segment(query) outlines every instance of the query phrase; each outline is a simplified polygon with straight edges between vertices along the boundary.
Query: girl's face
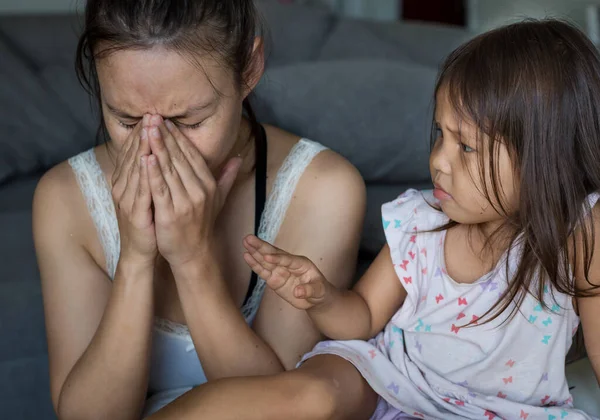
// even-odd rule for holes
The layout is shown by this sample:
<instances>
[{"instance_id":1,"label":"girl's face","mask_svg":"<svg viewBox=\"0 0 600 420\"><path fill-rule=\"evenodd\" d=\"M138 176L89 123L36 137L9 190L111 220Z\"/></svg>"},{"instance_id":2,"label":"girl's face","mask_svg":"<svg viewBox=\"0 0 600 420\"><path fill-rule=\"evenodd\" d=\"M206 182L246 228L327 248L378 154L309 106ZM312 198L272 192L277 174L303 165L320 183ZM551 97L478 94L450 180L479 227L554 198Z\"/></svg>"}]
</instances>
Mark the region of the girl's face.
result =
<instances>
[{"instance_id":1,"label":"girl's face","mask_svg":"<svg viewBox=\"0 0 600 420\"><path fill-rule=\"evenodd\" d=\"M481 142L477 142L477 137L480 133L477 127L471 122L461 118L450 102L446 89L442 88L437 94L435 119L437 130L435 143L430 158L430 173L435 186L434 195L440 200L441 208L451 220L464 224L497 224L505 218L496 210L501 208L494 195L491 167L487 154L490 139L484 135ZM499 181L500 187L499 195L505 208L510 212L517 208L517 191L513 167L506 145L497 141L492 146L495 150L495 175ZM480 153L485 153L484 176L482 180L480 167ZM485 197L485 185L491 197L491 201Z\"/></svg>"},{"instance_id":2,"label":"girl's face","mask_svg":"<svg viewBox=\"0 0 600 420\"><path fill-rule=\"evenodd\" d=\"M199 150L209 166L214 170L222 165L227 159L238 139L242 114L242 102L247 93L239 91L233 83L233 75L214 60L206 55L198 58L198 63L179 53L158 46L150 49L128 49L112 53L97 62L97 70L100 86L104 121L111 139L119 151L135 125L146 115L159 115L174 122Z\"/></svg>"}]
</instances>

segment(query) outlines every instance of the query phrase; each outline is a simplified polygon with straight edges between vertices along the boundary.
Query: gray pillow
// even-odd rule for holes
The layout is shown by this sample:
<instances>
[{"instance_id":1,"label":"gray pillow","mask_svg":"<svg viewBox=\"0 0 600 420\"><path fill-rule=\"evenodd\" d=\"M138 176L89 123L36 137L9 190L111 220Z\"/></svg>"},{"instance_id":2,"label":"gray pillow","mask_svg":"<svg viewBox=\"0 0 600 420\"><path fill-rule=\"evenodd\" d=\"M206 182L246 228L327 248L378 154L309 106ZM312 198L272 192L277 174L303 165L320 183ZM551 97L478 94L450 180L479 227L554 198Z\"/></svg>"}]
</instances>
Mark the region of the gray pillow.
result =
<instances>
[{"instance_id":1,"label":"gray pillow","mask_svg":"<svg viewBox=\"0 0 600 420\"><path fill-rule=\"evenodd\" d=\"M456 48L474 35L462 29L447 26L418 23L386 23L356 20L342 20L332 31L319 56L319 60L355 59L360 58L396 60L422 64L437 69L446 56Z\"/></svg>"},{"instance_id":2,"label":"gray pillow","mask_svg":"<svg viewBox=\"0 0 600 420\"><path fill-rule=\"evenodd\" d=\"M325 7L305 6L297 4L282 4L275 0L258 0L257 5L264 18L267 28L267 62L269 66L282 65L296 62L313 60L317 57L324 42L334 23L334 16Z\"/></svg>"},{"instance_id":3,"label":"gray pillow","mask_svg":"<svg viewBox=\"0 0 600 420\"><path fill-rule=\"evenodd\" d=\"M49 167L93 145L95 137L88 127L78 121L71 113L67 104L73 99L53 89L55 81L42 78L43 69L38 69L28 61L26 57L14 51L4 43L0 41L0 55L2 64L0 68L0 132L0 184L13 177L38 171ZM64 69L64 73L68 73L70 69Z\"/></svg>"},{"instance_id":4,"label":"gray pillow","mask_svg":"<svg viewBox=\"0 0 600 420\"><path fill-rule=\"evenodd\" d=\"M369 60L365 61L338 61L300 64L270 69L256 91L254 103L259 119L324 144L346 157L359 169L366 181L401 183L425 181L429 180L428 159L429 153L432 101L436 72L427 67L399 62Z\"/></svg>"}]
</instances>

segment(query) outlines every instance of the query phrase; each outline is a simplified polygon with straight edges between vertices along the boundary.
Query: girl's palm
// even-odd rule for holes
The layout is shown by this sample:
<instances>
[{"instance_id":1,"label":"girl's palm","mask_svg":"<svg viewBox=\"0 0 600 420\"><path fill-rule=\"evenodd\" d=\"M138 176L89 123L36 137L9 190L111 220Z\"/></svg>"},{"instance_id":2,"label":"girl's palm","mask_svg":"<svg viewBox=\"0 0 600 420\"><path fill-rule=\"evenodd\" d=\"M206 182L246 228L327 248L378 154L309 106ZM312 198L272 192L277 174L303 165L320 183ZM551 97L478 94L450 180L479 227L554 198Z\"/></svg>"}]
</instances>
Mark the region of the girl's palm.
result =
<instances>
[{"instance_id":1,"label":"girl's palm","mask_svg":"<svg viewBox=\"0 0 600 420\"><path fill-rule=\"evenodd\" d=\"M326 294L326 280L316 266L307 258L290 254L275 247L251 235L244 240L244 245L247 251L244 255L245 260L255 273L267 282L269 287L275 291L279 296L298 309L307 310L323 302Z\"/></svg>"}]
</instances>

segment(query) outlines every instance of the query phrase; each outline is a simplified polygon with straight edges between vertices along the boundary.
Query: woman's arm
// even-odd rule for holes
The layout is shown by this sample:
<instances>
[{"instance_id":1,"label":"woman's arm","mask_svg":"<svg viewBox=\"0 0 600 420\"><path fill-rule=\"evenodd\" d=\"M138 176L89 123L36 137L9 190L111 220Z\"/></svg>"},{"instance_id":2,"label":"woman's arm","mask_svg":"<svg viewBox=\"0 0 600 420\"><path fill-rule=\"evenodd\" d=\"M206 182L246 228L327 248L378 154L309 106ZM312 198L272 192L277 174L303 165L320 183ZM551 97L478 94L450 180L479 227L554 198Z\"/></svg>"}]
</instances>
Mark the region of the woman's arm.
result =
<instances>
[{"instance_id":1,"label":"woman's arm","mask_svg":"<svg viewBox=\"0 0 600 420\"><path fill-rule=\"evenodd\" d=\"M304 354L310 350L322 337L305 312L295 309L269 290L266 291L254 324L254 329L248 326L239 309L234 303L223 279L217 261L211 256L196 261L184 271L173 268L186 318L192 334L202 338L196 344L196 349L209 379L237 376L266 375L293 368ZM329 152L317 157L300 180L276 243L290 244L297 252L310 256L319 262L320 268L331 274L332 281L341 288L348 287L355 269L357 252L364 209L364 183L354 168L339 156ZM335 195L334 190L340 191L339 196Z\"/></svg>"},{"instance_id":2,"label":"woman's arm","mask_svg":"<svg viewBox=\"0 0 600 420\"><path fill-rule=\"evenodd\" d=\"M600 289L596 289L596 293L595 297L577 298L577 305L583 330L585 344L587 353L595 373L597 380L600 386ZM586 275L584 265L584 249L581 237L577 238L577 252L578 260L575 265L575 278L579 289L586 290L593 286L600 287L600 204L593 209L593 215L592 220L594 224L594 248L588 275Z\"/></svg>"},{"instance_id":3,"label":"woman's arm","mask_svg":"<svg viewBox=\"0 0 600 420\"><path fill-rule=\"evenodd\" d=\"M239 160L233 159L226 164L219 179L215 179L197 149L174 124L154 117L149 123L158 129L150 129L153 165L149 166L150 182L155 210L156 228L159 251L169 262L175 278L183 310L198 354L208 379L275 373L294 366L302 353L310 349L319 338L318 332L307 322L306 315L288 309L263 323L260 312L257 316L255 332L249 327L229 294L219 264L212 253L215 220L222 208L240 165ZM354 269L364 202L364 187L355 169L339 156L329 152L314 160L324 160L319 167L314 161L301 178L308 181L305 191L297 189L278 239L293 240L299 252L312 252L319 257L323 265L342 269L334 277L348 282ZM276 305L282 307L282 303L266 297L261 306ZM295 208L304 213L297 219L289 214ZM298 338L292 339L291 327L298 327ZM354 200L357 188L361 200ZM333 202L334 190L340 199ZM315 244L327 243L326 248ZM311 235L317 230L318 236ZM285 229L290 222L292 227Z\"/></svg>"},{"instance_id":4,"label":"woman's arm","mask_svg":"<svg viewBox=\"0 0 600 420\"><path fill-rule=\"evenodd\" d=\"M85 208L81 195L71 193L78 187L71 170L65 163L44 175L36 190L33 207L33 223L35 243L42 283L49 356L51 395L55 411L60 419L128 419L139 418L145 398L148 373L148 356L150 345L150 327L152 320L152 270L120 261L113 284L82 245L81 227L89 216L83 213L73 214L72 208Z\"/></svg>"}]
</instances>

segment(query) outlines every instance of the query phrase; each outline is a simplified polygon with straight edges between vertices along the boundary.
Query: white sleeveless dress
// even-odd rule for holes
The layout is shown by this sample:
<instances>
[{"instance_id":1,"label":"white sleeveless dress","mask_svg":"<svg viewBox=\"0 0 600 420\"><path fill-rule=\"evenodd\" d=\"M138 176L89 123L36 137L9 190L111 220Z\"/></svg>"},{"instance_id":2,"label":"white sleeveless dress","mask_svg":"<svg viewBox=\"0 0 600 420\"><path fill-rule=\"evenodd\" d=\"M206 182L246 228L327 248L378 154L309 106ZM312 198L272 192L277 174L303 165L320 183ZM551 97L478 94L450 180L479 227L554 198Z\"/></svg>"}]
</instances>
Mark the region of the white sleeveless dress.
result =
<instances>
[{"instance_id":1,"label":"white sleeveless dress","mask_svg":"<svg viewBox=\"0 0 600 420\"><path fill-rule=\"evenodd\" d=\"M519 246L504 256L495 269L472 284L457 283L448 275L444 258L444 244L446 232L432 232L450 221L445 214L434 209L436 201L431 191L409 191L382 207L383 226L397 277L407 292L405 302L377 337L369 341L328 341L320 343L304 360L319 354L335 354L351 362L380 397L380 402L371 420L430 419L590 420L594 417L574 408L565 373L565 358L579 323L570 297L557 291L550 285L544 288L544 302L539 302L535 296L527 295L513 319L507 319L510 310L486 324L479 319L490 310L508 287L506 261L512 276L518 266ZM586 199L592 208L600 198L600 194L592 194Z\"/></svg>"},{"instance_id":2,"label":"white sleeveless dress","mask_svg":"<svg viewBox=\"0 0 600 420\"><path fill-rule=\"evenodd\" d=\"M144 416L150 415L193 388L207 381L196 352L187 326L155 317L149 384L149 398L146 404ZM110 187L97 161L94 150L92 149L73 157L69 160L87 204L105 254L107 272L113 280L119 258L120 248L120 239L116 215ZM276 238L299 179L315 156L327 148L319 144L302 138L292 149L284 161L275 179L272 190L267 199L257 236L271 244ZM248 324L252 324L261 302L266 283L260 278L250 298L241 310Z\"/></svg>"}]
</instances>

